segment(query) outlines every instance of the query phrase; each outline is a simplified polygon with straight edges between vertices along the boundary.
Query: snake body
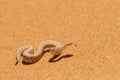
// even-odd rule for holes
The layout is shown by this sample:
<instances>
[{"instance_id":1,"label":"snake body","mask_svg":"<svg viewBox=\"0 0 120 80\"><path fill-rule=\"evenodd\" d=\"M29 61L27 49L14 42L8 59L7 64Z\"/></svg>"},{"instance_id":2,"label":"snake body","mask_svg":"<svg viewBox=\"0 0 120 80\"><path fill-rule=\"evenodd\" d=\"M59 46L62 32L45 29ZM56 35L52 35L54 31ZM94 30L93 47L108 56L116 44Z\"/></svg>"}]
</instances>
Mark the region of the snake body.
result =
<instances>
[{"instance_id":1,"label":"snake body","mask_svg":"<svg viewBox=\"0 0 120 80\"><path fill-rule=\"evenodd\" d=\"M24 46L19 49L18 49L16 57L16 62L17 64L20 60L21 56L23 57L23 61L27 63L33 63L39 60L43 54L43 53L46 48L50 48L48 49L49 51L50 52L54 55L60 55L62 52L66 47L67 46L71 45L74 43L70 42L64 45L62 45L56 41L50 40L46 40L48 41L43 41L39 44L35 53L34 54L34 50L32 46Z\"/></svg>"}]
</instances>

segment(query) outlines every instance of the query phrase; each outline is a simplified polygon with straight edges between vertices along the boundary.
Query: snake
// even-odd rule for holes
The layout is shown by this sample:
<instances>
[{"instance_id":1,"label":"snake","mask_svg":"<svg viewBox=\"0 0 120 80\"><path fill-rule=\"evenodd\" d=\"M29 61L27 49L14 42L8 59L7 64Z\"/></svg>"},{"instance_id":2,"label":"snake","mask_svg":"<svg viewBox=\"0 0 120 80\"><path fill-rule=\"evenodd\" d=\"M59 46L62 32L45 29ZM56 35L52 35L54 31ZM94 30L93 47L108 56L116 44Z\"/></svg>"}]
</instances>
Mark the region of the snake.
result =
<instances>
[{"instance_id":1,"label":"snake","mask_svg":"<svg viewBox=\"0 0 120 80\"><path fill-rule=\"evenodd\" d=\"M68 46L73 44L73 42L70 42L63 45L62 46L59 42L51 40L45 40L47 41L42 41L38 46L35 53L34 54L34 50L32 46L24 46L20 48L17 50L16 59L16 65L20 60L22 56L24 62L27 63L35 63L36 62L41 58L43 54L45 49L48 48L48 51L54 55L60 55L64 49Z\"/></svg>"}]
</instances>

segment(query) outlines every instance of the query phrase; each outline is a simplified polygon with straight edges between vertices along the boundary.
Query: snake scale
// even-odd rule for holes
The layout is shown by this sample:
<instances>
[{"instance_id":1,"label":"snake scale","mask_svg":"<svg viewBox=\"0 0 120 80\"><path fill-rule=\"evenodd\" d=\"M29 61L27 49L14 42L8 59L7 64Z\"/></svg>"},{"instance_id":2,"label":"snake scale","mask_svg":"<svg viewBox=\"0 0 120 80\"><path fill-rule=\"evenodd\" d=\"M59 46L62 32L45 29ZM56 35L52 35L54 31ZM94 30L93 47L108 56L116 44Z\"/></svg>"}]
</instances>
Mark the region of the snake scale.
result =
<instances>
[{"instance_id":1,"label":"snake scale","mask_svg":"<svg viewBox=\"0 0 120 80\"><path fill-rule=\"evenodd\" d=\"M46 40L48 41L43 41L39 44L35 53L34 54L34 50L32 46L24 46L18 49L16 57L16 65L20 60L22 56L24 62L29 63L33 63L39 60L43 54L44 51L47 47L48 49L48 51L54 55L60 55L64 49L68 46L73 44L73 42L65 43L67 44L62 45L56 41L50 40Z\"/></svg>"}]
</instances>

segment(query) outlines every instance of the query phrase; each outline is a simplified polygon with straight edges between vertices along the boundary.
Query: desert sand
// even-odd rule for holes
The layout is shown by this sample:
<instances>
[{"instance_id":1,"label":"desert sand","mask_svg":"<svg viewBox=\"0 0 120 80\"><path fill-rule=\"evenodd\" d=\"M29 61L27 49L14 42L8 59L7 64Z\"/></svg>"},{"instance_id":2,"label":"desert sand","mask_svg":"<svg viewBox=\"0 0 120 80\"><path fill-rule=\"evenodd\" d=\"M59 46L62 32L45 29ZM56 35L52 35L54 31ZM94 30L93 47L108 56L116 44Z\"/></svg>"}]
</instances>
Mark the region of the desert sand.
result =
<instances>
[{"instance_id":1,"label":"desert sand","mask_svg":"<svg viewBox=\"0 0 120 80\"><path fill-rule=\"evenodd\" d=\"M120 80L120 0L0 0L0 80ZM36 49L39 43L45 40L54 40L59 42L62 44L72 41L76 43L76 47L72 45L66 48L63 52L56 60L57 61L52 61L53 55L48 52L44 54L42 58L37 62L33 64L26 64L22 63L22 59L17 65L15 65L16 59L16 53L19 48L25 45L32 45Z\"/></svg>"}]
</instances>

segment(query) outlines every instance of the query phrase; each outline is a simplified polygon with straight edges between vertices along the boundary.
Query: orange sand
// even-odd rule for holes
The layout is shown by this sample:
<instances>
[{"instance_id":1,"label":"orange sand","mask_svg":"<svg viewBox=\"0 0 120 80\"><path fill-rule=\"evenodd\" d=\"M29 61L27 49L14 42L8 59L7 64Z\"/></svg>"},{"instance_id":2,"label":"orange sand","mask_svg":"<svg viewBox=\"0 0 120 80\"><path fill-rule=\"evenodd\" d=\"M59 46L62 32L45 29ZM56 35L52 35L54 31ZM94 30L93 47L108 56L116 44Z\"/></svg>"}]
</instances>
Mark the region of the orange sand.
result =
<instances>
[{"instance_id":1,"label":"orange sand","mask_svg":"<svg viewBox=\"0 0 120 80\"><path fill-rule=\"evenodd\" d=\"M120 80L120 0L0 0L0 80ZM58 58L59 60L55 62L49 62L53 55L49 54L45 54L37 63L29 65L23 64L21 60L18 65L15 66L15 62L16 52L19 47L26 45L32 45L35 49L40 42L45 40L55 40L63 44L70 41L74 41L77 45L77 47L71 46L64 50L63 54ZM73 56L64 56L68 54Z\"/></svg>"}]
</instances>

